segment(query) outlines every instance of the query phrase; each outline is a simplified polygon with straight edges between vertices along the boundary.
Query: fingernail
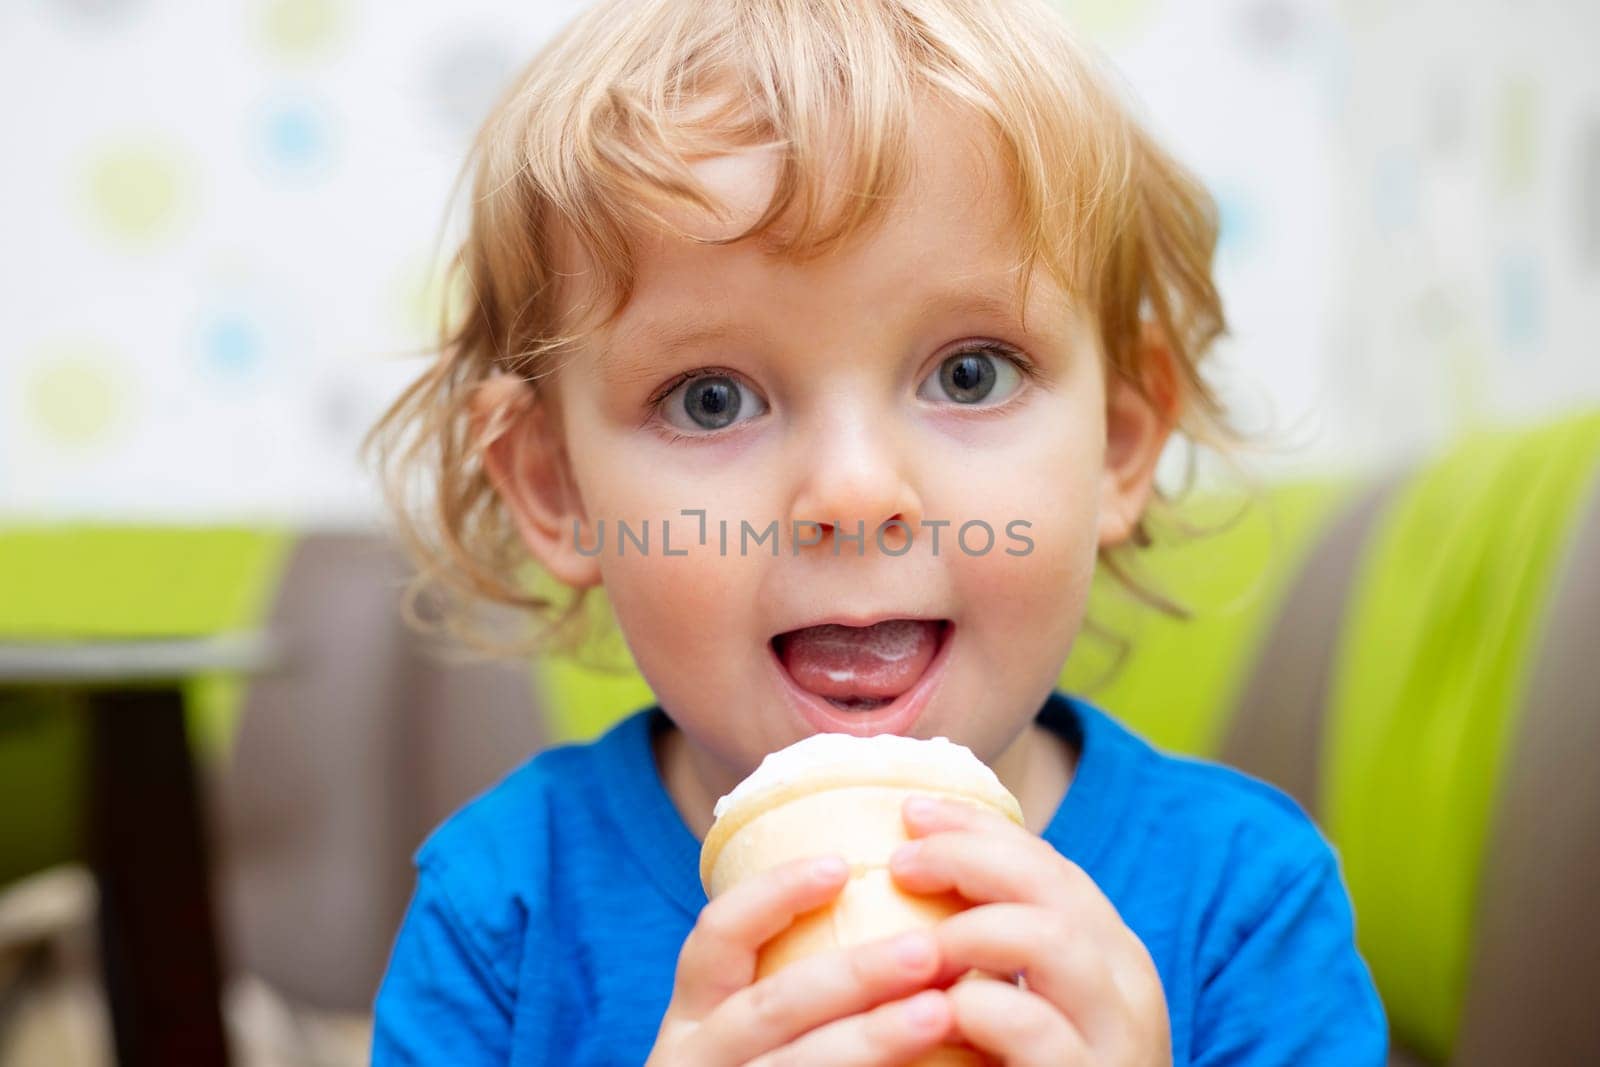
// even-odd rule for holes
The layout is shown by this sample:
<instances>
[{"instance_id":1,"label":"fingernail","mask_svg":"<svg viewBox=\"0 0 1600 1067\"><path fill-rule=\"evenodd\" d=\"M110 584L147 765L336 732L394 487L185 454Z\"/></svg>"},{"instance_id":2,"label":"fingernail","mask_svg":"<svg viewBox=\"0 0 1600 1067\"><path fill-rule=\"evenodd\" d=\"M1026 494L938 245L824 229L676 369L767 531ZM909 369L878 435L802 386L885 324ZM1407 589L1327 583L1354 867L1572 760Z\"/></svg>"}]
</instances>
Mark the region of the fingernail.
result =
<instances>
[{"instance_id":1,"label":"fingernail","mask_svg":"<svg viewBox=\"0 0 1600 1067\"><path fill-rule=\"evenodd\" d=\"M834 856L819 858L811 865L811 871L813 875L819 882L830 883L838 880L848 873L848 866L842 858Z\"/></svg>"},{"instance_id":2,"label":"fingernail","mask_svg":"<svg viewBox=\"0 0 1600 1067\"><path fill-rule=\"evenodd\" d=\"M890 862L892 866L902 867L914 863L921 850L922 846L920 841L912 841L901 845L891 855Z\"/></svg>"},{"instance_id":3,"label":"fingernail","mask_svg":"<svg viewBox=\"0 0 1600 1067\"><path fill-rule=\"evenodd\" d=\"M913 1027L920 1030L929 1029L939 1024L942 1014L940 1002L941 994L934 991L924 991L904 1002L902 1010L904 1018Z\"/></svg>"},{"instance_id":4,"label":"fingernail","mask_svg":"<svg viewBox=\"0 0 1600 1067\"><path fill-rule=\"evenodd\" d=\"M904 966L913 969L920 968L931 960L934 949L931 937L924 932L914 931L900 936L893 942L891 947L898 962Z\"/></svg>"},{"instance_id":5,"label":"fingernail","mask_svg":"<svg viewBox=\"0 0 1600 1067\"><path fill-rule=\"evenodd\" d=\"M939 812L940 804L935 798L918 796L907 800L905 806L906 815L918 820L925 820L933 817Z\"/></svg>"}]
</instances>

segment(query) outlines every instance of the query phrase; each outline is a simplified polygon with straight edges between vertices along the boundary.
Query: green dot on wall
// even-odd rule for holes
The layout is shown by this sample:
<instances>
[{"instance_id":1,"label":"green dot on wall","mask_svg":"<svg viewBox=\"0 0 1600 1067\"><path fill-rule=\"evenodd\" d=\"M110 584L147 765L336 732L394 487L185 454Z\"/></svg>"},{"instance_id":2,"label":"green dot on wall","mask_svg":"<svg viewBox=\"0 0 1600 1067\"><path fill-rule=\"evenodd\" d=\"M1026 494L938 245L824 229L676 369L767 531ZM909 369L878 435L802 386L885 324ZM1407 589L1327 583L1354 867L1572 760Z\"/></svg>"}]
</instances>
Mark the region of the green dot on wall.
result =
<instances>
[{"instance_id":1,"label":"green dot on wall","mask_svg":"<svg viewBox=\"0 0 1600 1067\"><path fill-rule=\"evenodd\" d=\"M1158 0L1055 0L1056 5L1063 11L1072 27L1101 40L1125 40L1137 36L1154 22L1159 5Z\"/></svg>"},{"instance_id":2,"label":"green dot on wall","mask_svg":"<svg viewBox=\"0 0 1600 1067\"><path fill-rule=\"evenodd\" d=\"M439 341L441 327L447 322L452 325L459 324L468 307L469 291L461 271L451 273L447 291L445 278L441 270L430 268L428 264L419 262L412 265L397 282L398 305L402 315L406 334L416 338L422 344L431 347Z\"/></svg>"},{"instance_id":3,"label":"green dot on wall","mask_svg":"<svg viewBox=\"0 0 1600 1067\"><path fill-rule=\"evenodd\" d=\"M48 345L36 353L24 377L24 413L41 439L72 449L90 448L112 437L125 413L130 382L116 358L103 346L93 341L66 341Z\"/></svg>"},{"instance_id":4,"label":"green dot on wall","mask_svg":"<svg viewBox=\"0 0 1600 1067\"><path fill-rule=\"evenodd\" d=\"M339 39L346 23L345 5L339 0L270 0L262 6L259 24L262 42L266 48L282 57L291 59L310 58L327 52Z\"/></svg>"},{"instance_id":5,"label":"green dot on wall","mask_svg":"<svg viewBox=\"0 0 1600 1067\"><path fill-rule=\"evenodd\" d=\"M1527 193L1532 187L1538 164L1539 149L1537 131L1540 116L1537 88L1529 77L1520 75L1509 78L1500 88L1495 138L1494 162L1500 191L1509 194Z\"/></svg>"},{"instance_id":6,"label":"green dot on wall","mask_svg":"<svg viewBox=\"0 0 1600 1067\"><path fill-rule=\"evenodd\" d=\"M1456 433L1461 434L1487 426L1491 420L1492 402L1487 347L1482 338L1466 336L1442 348L1440 354L1444 361L1448 394L1452 399L1451 410L1457 424Z\"/></svg>"},{"instance_id":7,"label":"green dot on wall","mask_svg":"<svg viewBox=\"0 0 1600 1067\"><path fill-rule=\"evenodd\" d=\"M1357 29L1366 29L1374 25L1387 11L1387 0L1341 0L1336 5L1336 11L1342 15L1347 24Z\"/></svg>"},{"instance_id":8,"label":"green dot on wall","mask_svg":"<svg viewBox=\"0 0 1600 1067\"><path fill-rule=\"evenodd\" d=\"M148 246L170 235L180 222L188 203L187 164L170 148L153 142L105 147L91 156L85 171L84 184L88 215L102 235L124 245Z\"/></svg>"}]
</instances>

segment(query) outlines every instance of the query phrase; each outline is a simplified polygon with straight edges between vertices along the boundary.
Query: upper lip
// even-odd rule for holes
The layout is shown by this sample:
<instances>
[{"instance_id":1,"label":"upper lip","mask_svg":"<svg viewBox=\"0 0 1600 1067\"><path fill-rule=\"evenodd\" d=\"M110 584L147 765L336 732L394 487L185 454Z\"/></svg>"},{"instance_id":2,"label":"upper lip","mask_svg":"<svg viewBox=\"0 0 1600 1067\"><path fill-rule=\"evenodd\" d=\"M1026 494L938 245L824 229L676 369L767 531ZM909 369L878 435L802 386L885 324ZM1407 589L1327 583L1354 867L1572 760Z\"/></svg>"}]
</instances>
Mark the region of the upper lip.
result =
<instances>
[{"instance_id":1,"label":"upper lip","mask_svg":"<svg viewBox=\"0 0 1600 1067\"><path fill-rule=\"evenodd\" d=\"M774 634L774 638L796 630L825 625L839 625L859 628L890 620L906 619L915 621L944 622L947 617L907 612L884 611L880 612L835 613L783 629Z\"/></svg>"}]
</instances>

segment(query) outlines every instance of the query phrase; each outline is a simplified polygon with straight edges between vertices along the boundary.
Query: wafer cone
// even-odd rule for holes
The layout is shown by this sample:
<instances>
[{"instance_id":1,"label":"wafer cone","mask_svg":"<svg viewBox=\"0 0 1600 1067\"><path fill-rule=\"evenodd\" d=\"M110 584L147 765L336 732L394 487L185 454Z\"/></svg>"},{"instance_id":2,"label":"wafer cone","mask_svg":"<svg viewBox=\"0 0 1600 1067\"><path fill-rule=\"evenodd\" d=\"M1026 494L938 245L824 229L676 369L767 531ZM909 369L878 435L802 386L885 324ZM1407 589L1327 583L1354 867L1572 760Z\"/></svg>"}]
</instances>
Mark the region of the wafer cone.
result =
<instances>
[{"instance_id":1,"label":"wafer cone","mask_svg":"<svg viewBox=\"0 0 1600 1067\"><path fill-rule=\"evenodd\" d=\"M708 834L701 852L701 876L708 896L713 898L742 880L796 858L826 854L840 854L850 865L851 878L832 902L798 917L790 927L766 943L758 956L758 980L804 956L933 925L969 906L957 894L923 895L901 891L888 870L889 856L907 839L901 805L909 796L933 794L997 811L1021 825L1023 816L1015 799L974 756L970 770L948 759L920 760L915 745L935 744L893 737L894 744L878 758L849 759L849 766L822 766L742 796L733 795ZM916 1067L973 1067L989 1061L971 1049L946 1044L914 1062ZM866 743L883 739L850 739Z\"/></svg>"}]
</instances>

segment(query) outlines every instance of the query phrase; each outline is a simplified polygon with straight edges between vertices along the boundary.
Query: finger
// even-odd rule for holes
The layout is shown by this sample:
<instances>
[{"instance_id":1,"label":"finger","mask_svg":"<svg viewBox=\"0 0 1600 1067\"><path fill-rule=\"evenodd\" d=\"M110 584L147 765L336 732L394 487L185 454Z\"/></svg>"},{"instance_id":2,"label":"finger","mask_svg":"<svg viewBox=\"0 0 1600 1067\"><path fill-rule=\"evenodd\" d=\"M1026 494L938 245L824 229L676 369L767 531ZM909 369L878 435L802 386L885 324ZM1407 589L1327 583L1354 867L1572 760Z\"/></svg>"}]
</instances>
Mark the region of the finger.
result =
<instances>
[{"instance_id":1,"label":"finger","mask_svg":"<svg viewBox=\"0 0 1600 1067\"><path fill-rule=\"evenodd\" d=\"M875 1009L821 1026L788 1045L751 1061L752 1067L784 1067L825 1064L834 1067L862 1067L903 1064L943 1041L952 1028L953 1011L943 992L928 989L909 998L881 1005Z\"/></svg>"},{"instance_id":2,"label":"finger","mask_svg":"<svg viewBox=\"0 0 1600 1067\"><path fill-rule=\"evenodd\" d=\"M939 892L954 888L976 904L1012 900L1041 904L1052 909L1078 911L1100 933L1113 979L1133 1005L1160 995L1159 980L1153 990L1148 979L1156 970L1145 945L1127 928L1116 909L1094 881L1081 868L1043 841L992 811L934 795L923 795L907 799L904 818L912 836L944 838L942 831L968 831L980 834L987 840L974 845L971 838L940 842L931 853L909 848L891 863L897 882L910 891ZM973 866L985 864L989 872L973 872L960 882L931 868L950 858ZM1009 839L1016 844L1016 849L997 843Z\"/></svg>"},{"instance_id":3,"label":"finger","mask_svg":"<svg viewBox=\"0 0 1600 1067\"><path fill-rule=\"evenodd\" d=\"M1163 980L1147 946L1130 928L1122 927L1121 936L1113 939L1107 962L1122 994L1131 1020L1158 1020L1170 1023Z\"/></svg>"},{"instance_id":4,"label":"finger","mask_svg":"<svg viewBox=\"0 0 1600 1067\"><path fill-rule=\"evenodd\" d=\"M911 836L915 837L949 829L968 829L992 832L1003 828L1013 831L1029 832L991 808L932 794L920 794L907 798L902 807L903 819Z\"/></svg>"},{"instance_id":5,"label":"finger","mask_svg":"<svg viewBox=\"0 0 1600 1067\"><path fill-rule=\"evenodd\" d=\"M1005 983L993 981L963 981L946 991L953 1013L953 1030L978 1049L1010 1067L1079 1067L1090 1063L1090 1051L1083 1037L1060 1011L1040 996Z\"/></svg>"},{"instance_id":6,"label":"finger","mask_svg":"<svg viewBox=\"0 0 1600 1067\"><path fill-rule=\"evenodd\" d=\"M846 1016L853 1016L926 986L939 965L936 939L930 930L915 930L893 937L802 958L733 995L703 1020L701 1030L703 1062L739 1062L786 1044L810 1030Z\"/></svg>"},{"instance_id":7,"label":"finger","mask_svg":"<svg viewBox=\"0 0 1600 1067\"><path fill-rule=\"evenodd\" d=\"M1102 936L1072 930L1069 918L1033 905L987 904L959 913L939 923L934 930L942 965L934 984L941 984L973 968L999 975L1023 974L1027 989L1069 1018L1091 1044L1115 1040L1129 1011L1122 988L1115 982Z\"/></svg>"},{"instance_id":8,"label":"finger","mask_svg":"<svg viewBox=\"0 0 1600 1067\"><path fill-rule=\"evenodd\" d=\"M1029 903L1077 914L1097 923L1121 922L1113 906L1083 870L1055 850L1048 842L1002 820L1009 830L951 830L903 843L890 857L890 870L896 882L908 892L935 894L952 890L974 903L1005 902Z\"/></svg>"},{"instance_id":9,"label":"finger","mask_svg":"<svg viewBox=\"0 0 1600 1067\"><path fill-rule=\"evenodd\" d=\"M699 1020L734 992L749 986L755 977L757 954L762 944L789 926L796 916L834 899L848 878L848 866L841 860L831 864L823 858L795 860L738 884L706 905L679 952L673 1003L669 1009L676 1016Z\"/></svg>"}]
</instances>

